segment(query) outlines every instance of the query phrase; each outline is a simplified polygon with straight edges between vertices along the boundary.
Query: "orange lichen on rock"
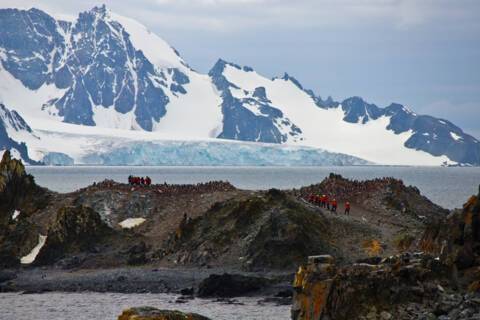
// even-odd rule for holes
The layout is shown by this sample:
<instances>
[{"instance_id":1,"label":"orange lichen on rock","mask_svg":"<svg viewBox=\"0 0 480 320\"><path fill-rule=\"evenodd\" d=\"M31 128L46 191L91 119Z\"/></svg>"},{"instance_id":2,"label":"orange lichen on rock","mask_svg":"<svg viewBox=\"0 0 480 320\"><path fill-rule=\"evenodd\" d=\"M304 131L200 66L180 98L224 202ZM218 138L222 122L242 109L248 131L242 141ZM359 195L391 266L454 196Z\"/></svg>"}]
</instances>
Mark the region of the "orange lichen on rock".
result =
<instances>
[{"instance_id":1,"label":"orange lichen on rock","mask_svg":"<svg viewBox=\"0 0 480 320\"><path fill-rule=\"evenodd\" d=\"M370 256L377 256L381 254L383 250L381 243L377 240L373 239L372 240L368 240L364 241L363 246L364 249L366 253Z\"/></svg>"},{"instance_id":2,"label":"orange lichen on rock","mask_svg":"<svg viewBox=\"0 0 480 320\"><path fill-rule=\"evenodd\" d=\"M118 320L209 320L209 318L193 313L184 313L179 311L173 310L160 310L155 308L149 307L139 307L137 308L131 308L123 311L123 312L118 318Z\"/></svg>"},{"instance_id":3,"label":"orange lichen on rock","mask_svg":"<svg viewBox=\"0 0 480 320\"><path fill-rule=\"evenodd\" d=\"M293 287L295 291L294 305L291 311L295 314L293 319L312 320L320 319L327 305L333 282L332 278L336 271L333 257L326 255L309 257L309 262L307 266L300 266L295 276Z\"/></svg>"},{"instance_id":4,"label":"orange lichen on rock","mask_svg":"<svg viewBox=\"0 0 480 320\"><path fill-rule=\"evenodd\" d=\"M311 293L311 295L307 297L308 304L310 311L311 309L311 314L307 314L305 319L307 320L320 319L326 304L330 291L333 280L329 279L321 282L314 283L309 290Z\"/></svg>"},{"instance_id":5,"label":"orange lichen on rock","mask_svg":"<svg viewBox=\"0 0 480 320\"><path fill-rule=\"evenodd\" d=\"M300 288L303 286L303 282L305 275L306 269L302 266L300 266L295 275L293 286L295 288Z\"/></svg>"}]
</instances>

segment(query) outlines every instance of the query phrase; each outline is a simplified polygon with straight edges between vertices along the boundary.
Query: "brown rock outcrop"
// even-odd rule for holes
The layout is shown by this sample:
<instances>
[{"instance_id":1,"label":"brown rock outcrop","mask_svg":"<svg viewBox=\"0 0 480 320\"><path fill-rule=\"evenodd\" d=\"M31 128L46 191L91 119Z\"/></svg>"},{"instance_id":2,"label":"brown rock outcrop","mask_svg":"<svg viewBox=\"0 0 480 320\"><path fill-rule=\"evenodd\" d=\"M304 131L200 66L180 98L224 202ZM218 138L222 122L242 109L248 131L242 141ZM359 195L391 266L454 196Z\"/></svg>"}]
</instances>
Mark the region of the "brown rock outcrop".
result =
<instances>
[{"instance_id":1,"label":"brown rock outcrop","mask_svg":"<svg viewBox=\"0 0 480 320\"><path fill-rule=\"evenodd\" d=\"M301 266L296 275L294 283L294 302L292 308L292 319L296 320L347 319L383 319L382 315L388 319L420 319L430 313L439 316L467 309L473 314L480 315L480 305L475 302L478 297L456 294L449 289L448 267L437 259L429 255L417 254L404 254L387 258L377 265L361 263L339 268L328 257L311 258L306 266ZM452 297L456 298L455 302L451 302Z\"/></svg>"},{"instance_id":2,"label":"brown rock outcrop","mask_svg":"<svg viewBox=\"0 0 480 320\"><path fill-rule=\"evenodd\" d=\"M72 253L92 250L97 245L103 240L113 234L113 230L108 226L94 210L88 207L78 206L76 207L64 207L59 210L56 218L52 225L49 229L46 242L40 251L35 261L35 265L42 265L51 264L63 257L68 253Z\"/></svg>"},{"instance_id":3,"label":"brown rock outcrop","mask_svg":"<svg viewBox=\"0 0 480 320\"><path fill-rule=\"evenodd\" d=\"M38 210L46 206L49 196L48 191L36 185L33 177L25 172L25 168L20 160L12 159L9 151L5 151L0 164L0 268L6 268L15 267L20 264L20 257L28 253L30 249L34 247L37 242L38 236L38 231L35 227L28 219L29 216ZM13 213L16 211L21 212L19 216L13 219Z\"/></svg>"},{"instance_id":4,"label":"brown rock outcrop","mask_svg":"<svg viewBox=\"0 0 480 320\"><path fill-rule=\"evenodd\" d=\"M8 223L14 210L19 210L24 214L28 215L47 205L48 195L47 190L38 186L32 176L26 173L25 168L21 161L16 159L12 159L9 151L5 151L0 164L0 225Z\"/></svg>"},{"instance_id":5,"label":"brown rock outcrop","mask_svg":"<svg viewBox=\"0 0 480 320\"><path fill-rule=\"evenodd\" d=\"M173 310L162 310L151 307L139 307L135 308L131 308L123 311L123 312L118 318L118 320L210 320L209 318L193 313L184 313L179 311Z\"/></svg>"},{"instance_id":6,"label":"brown rock outcrop","mask_svg":"<svg viewBox=\"0 0 480 320\"><path fill-rule=\"evenodd\" d=\"M479 188L479 194L470 198L464 205L462 210L455 210L445 219L439 219L428 226L420 242L420 249L440 257L444 262L461 270L480 265L480 186Z\"/></svg>"}]
</instances>

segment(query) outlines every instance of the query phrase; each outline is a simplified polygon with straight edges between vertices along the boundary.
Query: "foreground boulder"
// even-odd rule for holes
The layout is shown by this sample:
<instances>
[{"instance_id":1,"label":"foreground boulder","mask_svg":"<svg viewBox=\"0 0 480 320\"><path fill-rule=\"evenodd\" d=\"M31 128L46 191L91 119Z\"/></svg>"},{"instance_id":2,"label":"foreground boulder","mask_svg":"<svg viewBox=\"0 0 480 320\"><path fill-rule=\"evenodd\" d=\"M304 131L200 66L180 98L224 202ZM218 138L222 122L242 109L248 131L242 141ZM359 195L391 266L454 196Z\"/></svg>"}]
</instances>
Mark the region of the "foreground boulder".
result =
<instances>
[{"instance_id":1,"label":"foreground boulder","mask_svg":"<svg viewBox=\"0 0 480 320\"><path fill-rule=\"evenodd\" d=\"M211 275L200 283L198 291L198 297L233 297L244 296L254 292L256 292L266 287L271 282L267 279L258 277L252 277L240 275L225 274L221 275Z\"/></svg>"},{"instance_id":2,"label":"foreground boulder","mask_svg":"<svg viewBox=\"0 0 480 320\"><path fill-rule=\"evenodd\" d=\"M118 318L118 320L210 320L209 318L193 313L184 313L179 311L163 310L158 309L151 307L139 307L135 308L131 308L123 311L121 315Z\"/></svg>"},{"instance_id":3,"label":"foreground boulder","mask_svg":"<svg viewBox=\"0 0 480 320\"><path fill-rule=\"evenodd\" d=\"M358 319L436 319L442 315L446 319L478 319L480 315L480 294L456 292L449 287L448 266L431 256L420 254L405 254L384 259L379 265L373 265L362 263L336 269L336 265L329 259L313 259L305 266L300 267L296 275L294 283L294 302L292 308L292 320L308 320L333 319L337 320Z\"/></svg>"}]
</instances>

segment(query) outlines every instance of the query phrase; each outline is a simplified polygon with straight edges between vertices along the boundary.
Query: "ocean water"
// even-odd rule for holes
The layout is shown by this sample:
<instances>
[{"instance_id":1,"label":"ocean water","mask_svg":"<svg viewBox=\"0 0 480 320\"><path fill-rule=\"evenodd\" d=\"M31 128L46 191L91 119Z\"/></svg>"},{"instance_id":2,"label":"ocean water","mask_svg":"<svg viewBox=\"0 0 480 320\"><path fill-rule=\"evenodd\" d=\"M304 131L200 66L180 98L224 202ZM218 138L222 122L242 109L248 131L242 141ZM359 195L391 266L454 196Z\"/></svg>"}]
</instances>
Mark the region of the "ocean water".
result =
<instances>
[{"instance_id":1,"label":"ocean water","mask_svg":"<svg viewBox=\"0 0 480 320\"><path fill-rule=\"evenodd\" d=\"M296 188L314 183L320 182L332 172L351 178L364 180L379 177L395 177L403 180L405 184L417 186L422 193L434 202L446 208L451 209L459 207L473 194L477 194L480 181L480 168L404 167L374 166L340 167L100 167L87 166L71 167L43 167L27 167L27 171L35 176L37 183L58 192L70 192L75 190L106 179L112 179L119 182L126 182L128 175L150 176L154 183L192 183L205 182L213 180L227 180L237 187L244 189L261 189L278 188L283 189Z\"/></svg>"},{"instance_id":2,"label":"ocean water","mask_svg":"<svg viewBox=\"0 0 480 320\"><path fill-rule=\"evenodd\" d=\"M277 306L272 304L258 305L259 298L244 298L234 299L241 304L229 304L202 299L195 299L182 304L175 303L176 296L164 294L130 294L108 293L49 293L24 295L17 293L0 293L0 320L29 320L33 319L44 320L64 320L68 319L83 320L116 320L124 309L136 306L151 306L156 308L198 313L216 320L233 320L237 319L260 320L272 319L279 320L290 319L290 306Z\"/></svg>"}]
</instances>

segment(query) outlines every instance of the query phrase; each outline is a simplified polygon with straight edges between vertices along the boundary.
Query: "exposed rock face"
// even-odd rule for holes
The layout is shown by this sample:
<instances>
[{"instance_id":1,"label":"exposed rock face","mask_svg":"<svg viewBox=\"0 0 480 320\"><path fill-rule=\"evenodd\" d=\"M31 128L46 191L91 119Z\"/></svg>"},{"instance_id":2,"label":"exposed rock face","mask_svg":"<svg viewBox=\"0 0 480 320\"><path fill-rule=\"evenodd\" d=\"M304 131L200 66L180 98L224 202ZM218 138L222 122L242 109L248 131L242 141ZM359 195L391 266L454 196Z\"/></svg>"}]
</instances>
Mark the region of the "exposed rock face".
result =
<instances>
[{"instance_id":1,"label":"exposed rock face","mask_svg":"<svg viewBox=\"0 0 480 320\"><path fill-rule=\"evenodd\" d=\"M379 265L357 264L337 269L334 263L325 259L318 261L312 261L306 266L301 266L296 275L294 283L295 294L292 310L292 320L346 319L436 319L436 316L444 316L463 313L472 316L463 318L453 317L447 319L476 319L480 314L480 304L478 300L478 296L455 293L449 288L448 271L448 266L431 256L407 254L384 259Z\"/></svg>"},{"instance_id":2,"label":"exposed rock face","mask_svg":"<svg viewBox=\"0 0 480 320\"><path fill-rule=\"evenodd\" d=\"M449 264L455 264L456 267L461 270L480 265L480 186L479 188L479 194L470 198L464 205L462 210L457 210L453 212L445 219L439 219L427 227L420 244L421 249L434 254L438 255Z\"/></svg>"},{"instance_id":3,"label":"exposed rock face","mask_svg":"<svg viewBox=\"0 0 480 320\"><path fill-rule=\"evenodd\" d=\"M20 257L27 255L30 251L38 243L38 229L24 216L20 216L17 221L10 223L0 230L0 268L10 268L20 266Z\"/></svg>"},{"instance_id":4,"label":"exposed rock face","mask_svg":"<svg viewBox=\"0 0 480 320\"><path fill-rule=\"evenodd\" d=\"M46 243L40 251L35 261L35 265L44 265L51 264L63 257L68 253L87 252L92 250L104 240L113 234L113 230L106 225L95 211L88 207L79 206L77 207L64 207L59 210L55 221L48 231Z\"/></svg>"},{"instance_id":5,"label":"exposed rock face","mask_svg":"<svg viewBox=\"0 0 480 320\"><path fill-rule=\"evenodd\" d=\"M191 81L179 68L157 68L162 66L154 66L139 47L135 49L129 34L122 25L113 18L105 7L96 7L91 10L80 14L75 22L56 20L39 9L22 10L10 9L0 10L0 46L10 54L2 60L2 67L22 82L24 86L34 91L48 84L63 91L47 100L39 102L63 118L65 122L91 126L98 125L95 121L95 107L102 106L123 115L130 111L135 114L134 122L144 130L152 131L153 123L158 122L166 113L166 105L171 101L165 92L180 95L187 93L183 85ZM168 47L166 55L176 55L172 49ZM182 63L181 57L176 57L178 64Z\"/></svg>"},{"instance_id":6,"label":"exposed rock face","mask_svg":"<svg viewBox=\"0 0 480 320\"><path fill-rule=\"evenodd\" d=\"M29 214L40 208L45 206L48 198L46 190L36 185L33 176L26 173L25 168L20 160L12 159L9 151L5 151L0 164L0 224L6 223L10 220L11 214L14 210L19 210L24 214Z\"/></svg>"},{"instance_id":7,"label":"exposed rock face","mask_svg":"<svg viewBox=\"0 0 480 320\"><path fill-rule=\"evenodd\" d=\"M5 151L0 166L0 267L13 267L18 266L20 262L19 257L28 252L24 249L34 247L38 237L38 232L32 223L28 221L28 217L38 210L46 206L49 198L49 193L44 189L36 185L33 177L25 172L25 168L20 160L12 159L9 151ZM20 212L19 216L13 219L13 213L16 211Z\"/></svg>"},{"instance_id":8,"label":"exposed rock face","mask_svg":"<svg viewBox=\"0 0 480 320\"><path fill-rule=\"evenodd\" d=\"M139 307L135 308L131 308L123 311L123 312L118 318L118 320L209 320L209 318L193 313L184 313L179 311L163 310L158 309L151 307Z\"/></svg>"},{"instance_id":9,"label":"exposed rock face","mask_svg":"<svg viewBox=\"0 0 480 320\"><path fill-rule=\"evenodd\" d=\"M13 132L22 134L22 136L29 136L34 137L33 133L31 129L24 120L16 111L7 109L7 107L0 102L0 150L11 150L17 153L22 159L32 165L36 165L41 164L30 159L28 154L27 145L23 142L19 142L14 140L10 134Z\"/></svg>"},{"instance_id":10,"label":"exposed rock face","mask_svg":"<svg viewBox=\"0 0 480 320\"><path fill-rule=\"evenodd\" d=\"M233 199L225 202L216 204L202 216L187 222L182 223L166 245L165 256L179 264L188 265L240 265L243 269L252 271L266 268L273 269L294 269L297 264L304 263L309 255L327 252L339 257L346 257L341 248L333 243L335 228L344 228L353 234L360 234L365 237L373 231L359 228L350 225L344 221L332 221L326 218L321 212L317 211L283 191L273 189L263 194L259 194L240 200Z\"/></svg>"},{"instance_id":11,"label":"exposed rock face","mask_svg":"<svg viewBox=\"0 0 480 320\"><path fill-rule=\"evenodd\" d=\"M256 277L252 277L235 274L228 274L226 273L222 275L212 275L202 281L199 286L198 291L198 297L233 297L244 296L248 294L259 290L265 287L269 283L268 279Z\"/></svg>"}]
</instances>

